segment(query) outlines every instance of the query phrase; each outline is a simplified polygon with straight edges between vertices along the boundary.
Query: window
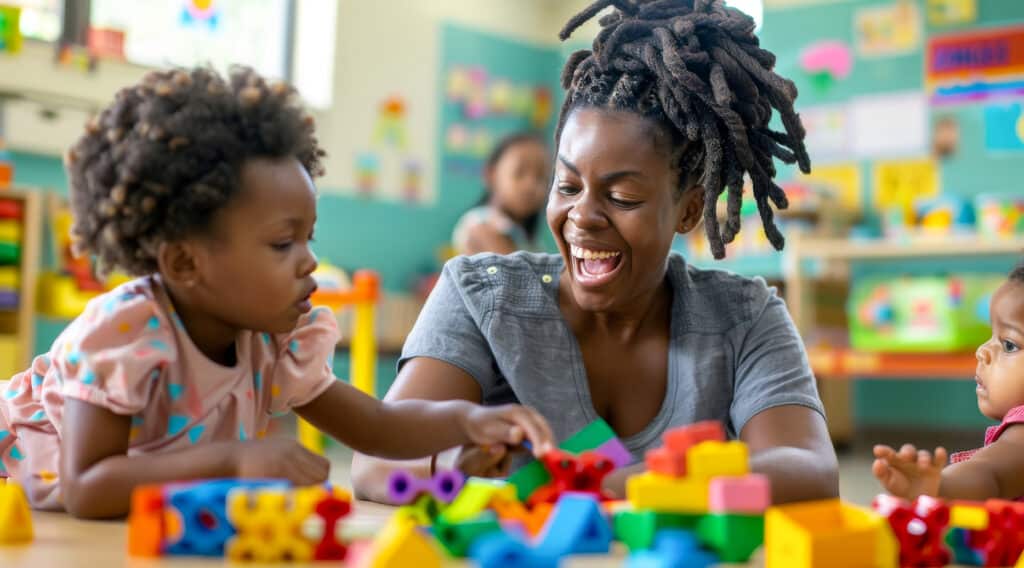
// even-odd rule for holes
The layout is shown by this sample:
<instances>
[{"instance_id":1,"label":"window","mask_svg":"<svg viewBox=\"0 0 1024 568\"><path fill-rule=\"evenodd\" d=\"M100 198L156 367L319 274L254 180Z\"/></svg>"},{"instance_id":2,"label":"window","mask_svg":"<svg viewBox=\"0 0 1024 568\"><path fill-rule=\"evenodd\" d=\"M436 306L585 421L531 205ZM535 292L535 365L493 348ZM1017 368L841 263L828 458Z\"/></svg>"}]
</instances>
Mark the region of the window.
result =
<instances>
[{"instance_id":1,"label":"window","mask_svg":"<svg viewBox=\"0 0 1024 568\"><path fill-rule=\"evenodd\" d=\"M763 25L764 9L763 4L763 0L726 0L726 4L730 6L738 9L751 16L755 22L755 33L759 32Z\"/></svg>"},{"instance_id":2,"label":"window","mask_svg":"<svg viewBox=\"0 0 1024 568\"><path fill-rule=\"evenodd\" d=\"M56 41L60 36L61 31L64 0L2 0L2 4L21 7L20 22L20 29L23 36L28 38L51 42Z\"/></svg>"}]
</instances>

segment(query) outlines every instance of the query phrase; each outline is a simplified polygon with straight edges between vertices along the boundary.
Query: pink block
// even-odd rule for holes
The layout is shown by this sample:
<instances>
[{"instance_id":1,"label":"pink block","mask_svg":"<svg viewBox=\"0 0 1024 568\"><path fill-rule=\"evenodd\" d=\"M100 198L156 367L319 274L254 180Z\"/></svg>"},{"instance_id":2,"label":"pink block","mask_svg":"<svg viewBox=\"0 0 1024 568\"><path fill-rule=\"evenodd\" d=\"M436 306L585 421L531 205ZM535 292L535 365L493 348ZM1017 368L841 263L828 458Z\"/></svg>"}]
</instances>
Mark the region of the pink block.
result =
<instances>
[{"instance_id":1,"label":"pink block","mask_svg":"<svg viewBox=\"0 0 1024 568\"><path fill-rule=\"evenodd\" d=\"M771 504L771 496L770 483L767 477L759 474L750 474L742 477L718 477L711 480L709 488L709 508L712 513L763 513Z\"/></svg>"}]
</instances>

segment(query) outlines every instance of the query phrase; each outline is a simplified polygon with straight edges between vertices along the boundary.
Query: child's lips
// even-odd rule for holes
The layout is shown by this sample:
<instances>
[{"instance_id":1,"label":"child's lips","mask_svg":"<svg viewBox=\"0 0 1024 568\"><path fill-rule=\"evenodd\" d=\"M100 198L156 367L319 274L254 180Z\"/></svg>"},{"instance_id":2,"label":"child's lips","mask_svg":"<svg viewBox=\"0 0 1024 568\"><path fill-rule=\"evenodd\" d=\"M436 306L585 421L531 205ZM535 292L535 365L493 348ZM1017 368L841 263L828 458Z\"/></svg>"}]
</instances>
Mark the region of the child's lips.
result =
<instances>
[{"instance_id":1,"label":"child's lips","mask_svg":"<svg viewBox=\"0 0 1024 568\"><path fill-rule=\"evenodd\" d=\"M987 394L987 390L984 384L979 377L975 376L976 386L976 393L980 395Z\"/></svg>"}]
</instances>

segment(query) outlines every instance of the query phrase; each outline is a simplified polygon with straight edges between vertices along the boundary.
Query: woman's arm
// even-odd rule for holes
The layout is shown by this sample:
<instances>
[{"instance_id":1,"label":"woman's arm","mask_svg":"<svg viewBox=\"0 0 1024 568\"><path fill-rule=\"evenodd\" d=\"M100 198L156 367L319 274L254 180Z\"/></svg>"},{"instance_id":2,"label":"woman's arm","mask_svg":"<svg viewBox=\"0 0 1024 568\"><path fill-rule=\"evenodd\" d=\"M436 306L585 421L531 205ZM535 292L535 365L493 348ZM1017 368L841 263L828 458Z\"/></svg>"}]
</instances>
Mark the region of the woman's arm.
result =
<instances>
[{"instance_id":1,"label":"woman's arm","mask_svg":"<svg viewBox=\"0 0 1024 568\"><path fill-rule=\"evenodd\" d=\"M833 498L839 495L837 458L829 436L824 418L817 412L807 407L796 405L784 405L765 410L757 414L748 421L740 434L740 439L748 445L751 453L751 471L766 475L771 481L773 503L777 503Z\"/></svg>"},{"instance_id":2,"label":"woman's arm","mask_svg":"<svg viewBox=\"0 0 1024 568\"><path fill-rule=\"evenodd\" d=\"M64 506L69 513L79 518L110 518L123 516L129 512L131 492L137 485L219 477L271 477L286 478L297 484L310 484L324 482L330 466L326 460L307 451L292 440L282 439L251 442L231 442L203 443L179 451L128 457L131 418L73 398L66 398L64 407L60 481Z\"/></svg>"}]
</instances>

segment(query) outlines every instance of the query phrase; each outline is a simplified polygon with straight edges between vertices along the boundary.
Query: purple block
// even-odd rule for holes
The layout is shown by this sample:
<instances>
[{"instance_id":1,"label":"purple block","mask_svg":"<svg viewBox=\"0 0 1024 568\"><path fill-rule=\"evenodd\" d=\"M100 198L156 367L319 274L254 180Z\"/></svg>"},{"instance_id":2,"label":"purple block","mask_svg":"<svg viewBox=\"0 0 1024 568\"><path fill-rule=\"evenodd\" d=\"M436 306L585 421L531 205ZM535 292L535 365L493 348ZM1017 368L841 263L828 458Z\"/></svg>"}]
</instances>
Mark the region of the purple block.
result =
<instances>
[{"instance_id":1,"label":"purple block","mask_svg":"<svg viewBox=\"0 0 1024 568\"><path fill-rule=\"evenodd\" d=\"M631 464L633 460L630 452L618 438L613 438L594 449L597 453L613 461L617 468L621 468Z\"/></svg>"},{"instance_id":2,"label":"purple block","mask_svg":"<svg viewBox=\"0 0 1024 568\"><path fill-rule=\"evenodd\" d=\"M0 309L10 309L17 308L19 301L19 296L16 291L8 290L0 290Z\"/></svg>"}]
</instances>

